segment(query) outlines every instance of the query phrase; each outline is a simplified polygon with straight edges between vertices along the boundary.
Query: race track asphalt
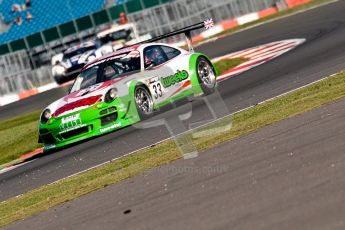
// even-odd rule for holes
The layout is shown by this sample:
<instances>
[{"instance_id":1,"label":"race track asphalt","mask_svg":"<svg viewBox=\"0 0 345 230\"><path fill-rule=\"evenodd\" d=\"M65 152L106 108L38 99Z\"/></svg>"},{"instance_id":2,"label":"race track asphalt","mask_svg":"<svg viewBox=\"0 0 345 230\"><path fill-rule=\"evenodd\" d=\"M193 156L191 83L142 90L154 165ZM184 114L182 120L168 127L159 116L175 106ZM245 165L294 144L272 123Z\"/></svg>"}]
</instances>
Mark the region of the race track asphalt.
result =
<instances>
[{"instance_id":1,"label":"race track asphalt","mask_svg":"<svg viewBox=\"0 0 345 230\"><path fill-rule=\"evenodd\" d=\"M165 229L200 229L234 230L240 229L271 230L341 230L345 229L345 181L344 177L345 169L344 141L345 127L345 99L261 129L255 132L220 145L213 149L200 153L199 157L187 160L179 160L170 164L146 172L141 175L103 189L50 209L38 215L4 228L13 230L28 229L79 229L84 230L107 229L138 229L142 230Z\"/></svg>"},{"instance_id":2,"label":"race track asphalt","mask_svg":"<svg viewBox=\"0 0 345 230\"><path fill-rule=\"evenodd\" d=\"M225 81L220 84L219 91L230 113L314 81L345 68L345 8L345 1L340 1L322 7L253 28L198 47L197 51L204 52L212 57L220 56L231 52L266 43L280 40L296 38L306 38L307 42L288 53L270 62L238 76ZM131 127L89 141L41 158L6 173L0 175L0 201L48 183L52 182L127 153L155 143L170 136L166 128L162 126L148 129L138 129ZM65 89L56 89L40 95L0 108L0 120L3 114L17 114L40 108L64 94ZM174 117L187 111L192 106L192 118L185 123L205 120L210 118L209 109L199 100L191 104L184 105L159 116L164 117ZM27 107L19 107L23 104Z\"/></svg>"}]
</instances>

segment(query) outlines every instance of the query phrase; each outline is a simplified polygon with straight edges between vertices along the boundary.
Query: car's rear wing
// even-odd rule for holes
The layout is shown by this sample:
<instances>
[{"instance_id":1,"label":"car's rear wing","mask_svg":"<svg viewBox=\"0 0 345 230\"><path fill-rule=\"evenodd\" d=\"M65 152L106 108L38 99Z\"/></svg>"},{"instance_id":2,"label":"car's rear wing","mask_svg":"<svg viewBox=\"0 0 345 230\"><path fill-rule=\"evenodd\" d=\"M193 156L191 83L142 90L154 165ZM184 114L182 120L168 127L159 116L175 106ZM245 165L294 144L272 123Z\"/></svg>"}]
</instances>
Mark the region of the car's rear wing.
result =
<instances>
[{"instance_id":1,"label":"car's rear wing","mask_svg":"<svg viewBox=\"0 0 345 230\"><path fill-rule=\"evenodd\" d=\"M184 28L173 31L156 37L140 42L134 45L144 44L145 43L150 43L170 37L180 34L185 34L187 42L188 47L190 52L191 52L195 51L193 49L192 42L191 31L199 29L204 28L208 29L214 26L214 23L212 18L211 18L201 22L197 23L193 25L188 26Z\"/></svg>"}]
</instances>

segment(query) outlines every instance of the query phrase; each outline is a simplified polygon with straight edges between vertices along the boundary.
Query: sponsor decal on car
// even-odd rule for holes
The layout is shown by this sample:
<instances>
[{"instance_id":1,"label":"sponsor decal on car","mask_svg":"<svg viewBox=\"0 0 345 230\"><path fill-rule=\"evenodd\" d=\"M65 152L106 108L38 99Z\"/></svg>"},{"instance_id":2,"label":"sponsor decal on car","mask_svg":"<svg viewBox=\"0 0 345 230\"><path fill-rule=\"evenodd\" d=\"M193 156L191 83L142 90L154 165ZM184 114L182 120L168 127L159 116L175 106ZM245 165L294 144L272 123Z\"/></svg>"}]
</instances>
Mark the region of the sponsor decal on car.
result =
<instances>
[{"instance_id":1,"label":"sponsor decal on car","mask_svg":"<svg viewBox=\"0 0 345 230\"><path fill-rule=\"evenodd\" d=\"M76 121L80 119L80 114L76 114L71 116L63 118L62 118L61 122L64 123L66 123Z\"/></svg>"},{"instance_id":2,"label":"sponsor decal on car","mask_svg":"<svg viewBox=\"0 0 345 230\"><path fill-rule=\"evenodd\" d=\"M154 77L148 80L147 81L150 86L152 84L159 81L159 77Z\"/></svg>"},{"instance_id":3,"label":"sponsor decal on car","mask_svg":"<svg viewBox=\"0 0 345 230\"><path fill-rule=\"evenodd\" d=\"M100 131L102 133L112 130L118 128L119 128L123 125L120 123L116 123L110 126L105 128L101 128Z\"/></svg>"},{"instance_id":4,"label":"sponsor decal on car","mask_svg":"<svg viewBox=\"0 0 345 230\"><path fill-rule=\"evenodd\" d=\"M183 71L178 71L173 75L165 77L162 77L161 80L162 84L164 88L167 88L176 84L182 81L187 79L189 76L188 72L185 70L181 70Z\"/></svg>"},{"instance_id":5,"label":"sponsor decal on car","mask_svg":"<svg viewBox=\"0 0 345 230\"><path fill-rule=\"evenodd\" d=\"M209 28L214 27L214 23L212 18L208 19L204 21L204 27L207 29L211 29Z\"/></svg>"},{"instance_id":6,"label":"sponsor decal on car","mask_svg":"<svg viewBox=\"0 0 345 230\"><path fill-rule=\"evenodd\" d=\"M61 132L59 133L65 133L70 131L73 130L83 127L87 126L81 122L80 114L76 114L65 118L64 118L61 120L60 129Z\"/></svg>"}]
</instances>

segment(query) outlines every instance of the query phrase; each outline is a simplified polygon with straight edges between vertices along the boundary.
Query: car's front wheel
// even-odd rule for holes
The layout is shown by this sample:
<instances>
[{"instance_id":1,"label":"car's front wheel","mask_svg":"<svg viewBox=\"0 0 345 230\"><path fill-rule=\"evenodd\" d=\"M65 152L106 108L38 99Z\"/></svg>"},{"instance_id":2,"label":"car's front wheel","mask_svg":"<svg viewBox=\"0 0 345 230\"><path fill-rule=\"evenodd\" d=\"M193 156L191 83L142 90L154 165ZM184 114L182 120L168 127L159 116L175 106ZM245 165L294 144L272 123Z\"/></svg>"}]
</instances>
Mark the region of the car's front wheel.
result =
<instances>
[{"instance_id":1,"label":"car's front wheel","mask_svg":"<svg viewBox=\"0 0 345 230\"><path fill-rule=\"evenodd\" d=\"M142 86L137 86L134 93L134 97L136 105L139 115L141 119L146 119L153 115L154 111L154 105L152 97L149 91L146 87Z\"/></svg>"},{"instance_id":2,"label":"car's front wheel","mask_svg":"<svg viewBox=\"0 0 345 230\"><path fill-rule=\"evenodd\" d=\"M197 70L197 74L200 85L205 95L208 95L214 92L216 87L216 75L214 70L212 66L207 59L203 57L199 57L197 61L197 66L196 64Z\"/></svg>"}]
</instances>

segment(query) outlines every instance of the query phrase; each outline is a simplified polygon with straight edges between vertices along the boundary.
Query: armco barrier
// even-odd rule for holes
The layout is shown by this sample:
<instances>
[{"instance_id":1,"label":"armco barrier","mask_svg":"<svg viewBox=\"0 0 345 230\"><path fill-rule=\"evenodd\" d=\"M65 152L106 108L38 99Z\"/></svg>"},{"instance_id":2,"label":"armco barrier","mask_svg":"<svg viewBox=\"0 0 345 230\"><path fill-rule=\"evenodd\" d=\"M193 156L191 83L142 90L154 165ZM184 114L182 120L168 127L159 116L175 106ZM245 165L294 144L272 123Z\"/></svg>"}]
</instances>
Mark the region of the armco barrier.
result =
<instances>
[{"instance_id":1,"label":"armco barrier","mask_svg":"<svg viewBox=\"0 0 345 230\"><path fill-rule=\"evenodd\" d=\"M57 83L53 82L39 87L24 91L20 93L14 93L2 96L0 96L0 106L2 106L18 101L37 94L53 89L59 87L59 86ZM62 85L60 86L66 86L64 85L66 84Z\"/></svg>"},{"instance_id":2,"label":"armco barrier","mask_svg":"<svg viewBox=\"0 0 345 230\"><path fill-rule=\"evenodd\" d=\"M304 4L308 3L312 0L286 0L286 3L289 8L292 8L302 4Z\"/></svg>"},{"instance_id":3,"label":"armco barrier","mask_svg":"<svg viewBox=\"0 0 345 230\"><path fill-rule=\"evenodd\" d=\"M244 15L231 20L225 20L219 23L214 27L208 30L193 38L193 42L199 42L205 39L216 35L226 30L228 30L247 23L272 15L278 12L278 9L275 7L271 7L261 11Z\"/></svg>"},{"instance_id":4,"label":"armco barrier","mask_svg":"<svg viewBox=\"0 0 345 230\"><path fill-rule=\"evenodd\" d=\"M225 31L247 23L272 15L278 12L278 7L274 6L276 7L270 7L266 9L256 12L243 15L234 19L221 21L220 23L219 23L214 27L194 37L193 38L193 42L199 42L205 39L216 35ZM286 6L290 8L293 8L297 6L311 2L311 0L286 0Z\"/></svg>"}]
</instances>

